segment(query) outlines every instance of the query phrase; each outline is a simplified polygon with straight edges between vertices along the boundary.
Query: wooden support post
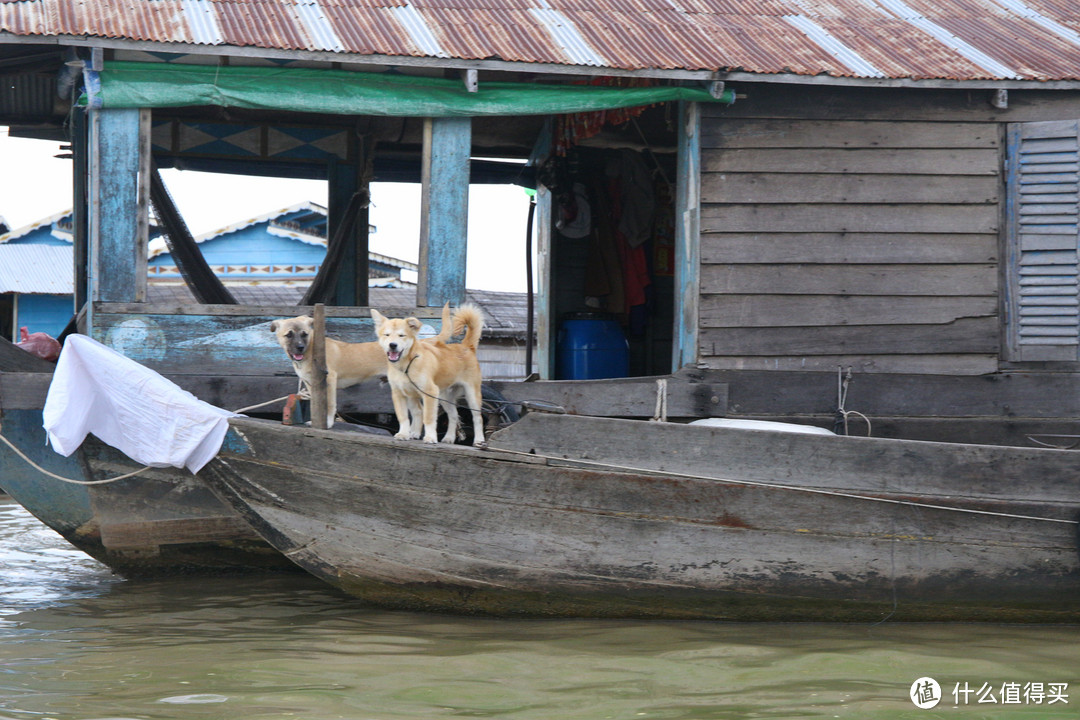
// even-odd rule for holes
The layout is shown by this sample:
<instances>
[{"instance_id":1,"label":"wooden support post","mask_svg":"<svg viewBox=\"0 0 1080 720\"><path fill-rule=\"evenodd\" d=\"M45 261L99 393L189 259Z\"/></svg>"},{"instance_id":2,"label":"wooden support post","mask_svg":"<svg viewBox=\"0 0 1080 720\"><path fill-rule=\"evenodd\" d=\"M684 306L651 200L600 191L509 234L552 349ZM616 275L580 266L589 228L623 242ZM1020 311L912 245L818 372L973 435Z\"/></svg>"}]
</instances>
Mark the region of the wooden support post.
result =
<instances>
[{"instance_id":1,"label":"wooden support post","mask_svg":"<svg viewBox=\"0 0 1080 720\"><path fill-rule=\"evenodd\" d=\"M145 302L147 255L146 221L148 183L140 184L140 171L143 167L143 155L148 152L149 112L136 109L98 109L90 114L90 233L91 299L103 302Z\"/></svg>"},{"instance_id":2,"label":"wooden support post","mask_svg":"<svg viewBox=\"0 0 1080 720\"><path fill-rule=\"evenodd\" d=\"M76 314L82 309L88 298L87 282L88 272L88 237L89 233L88 196L88 124L86 111L76 110L72 114L73 193L73 243L74 277L74 310Z\"/></svg>"},{"instance_id":3,"label":"wooden support post","mask_svg":"<svg viewBox=\"0 0 1080 720\"><path fill-rule=\"evenodd\" d=\"M463 302L465 293L467 226L468 222L468 195L470 174L471 118L425 118L422 166L422 191L421 224L417 302L418 306L438 307L447 302L457 306Z\"/></svg>"},{"instance_id":4,"label":"wooden support post","mask_svg":"<svg viewBox=\"0 0 1080 720\"><path fill-rule=\"evenodd\" d=\"M553 240L554 224L552 214L552 192L545 186L538 183L536 201L536 276L537 280L535 309L536 315L537 371L542 379L553 379L555 370L556 349L553 311ZM544 124L530 156L529 163L538 167L552 154L554 133L553 123L550 117Z\"/></svg>"},{"instance_id":5,"label":"wooden support post","mask_svg":"<svg viewBox=\"0 0 1080 720\"><path fill-rule=\"evenodd\" d=\"M321 303L316 303L313 308L314 330L311 340L311 348L313 368L312 383L309 389L311 393L311 422L313 427L319 429L326 429L332 425L332 420L328 422L327 374L325 348L325 305Z\"/></svg>"},{"instance_id":6,"label":"wooden support post","mask_svg":"<svg viewBox=\"0 0 1080 720\"><path fill-rule=\"evenodd\" d=\"M554 295L552 277L553 259L552 255L554 226L552 218L552 192L546 187L539 185L537 189L536 248L536 265L537 287L536 305L537 325L537 371L541 378L550 380L554 378L556 365L556 342L557 332L554 326L555 320L553 316L552 303Z\"/></svg>"},{"instance_id":7,"label":"wooden support post","mask_svg":"<svg viewBox=\"0 0 1080 720\"><path fill-rule=\"evenodd\" d=\"M676 371L684 366L697 364L699 344L700 248L700 176L701 166L700 109L697 103L679 102L679 129L677 153L675 212L676 219L675 236L675 297L672 370Z\"/></svg>"},{"instance_id":8,"label":"wooden support post","mask_svg":"<svg viewBox=\"0 0 1080 720\"><path fill-rule=\"evenodd\" d=\"M368 246L369 211L366 200L360 208L346 242L338 271L333 304L341 306L362 306L367 304ZM337 228L348 221L345 215L353 195L358 191L367 194L368 188L360 170L364 165L331 162L329 169L329 232L328 237L332 237Z\"/></svg>"}]
</instances>

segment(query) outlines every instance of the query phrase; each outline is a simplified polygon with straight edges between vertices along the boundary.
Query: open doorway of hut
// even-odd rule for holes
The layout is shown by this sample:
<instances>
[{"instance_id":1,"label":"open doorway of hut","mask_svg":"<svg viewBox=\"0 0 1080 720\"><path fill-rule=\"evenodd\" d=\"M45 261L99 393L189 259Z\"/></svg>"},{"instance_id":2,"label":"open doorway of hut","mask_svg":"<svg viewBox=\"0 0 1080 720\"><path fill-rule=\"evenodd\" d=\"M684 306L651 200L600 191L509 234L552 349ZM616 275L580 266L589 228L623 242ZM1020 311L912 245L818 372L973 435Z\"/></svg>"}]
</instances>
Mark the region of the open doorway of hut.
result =
<instances>
[{"instance_id":1,"label":"open doorway of hut","mask_svg":"<svg viewBox=\"0 0 1080 720\"><path fill-rule=\"evenodd\" d=\"M633 147L597 147L577 146L547 162L539 180L552 191L551 246L551 320L556 339L553 362L556 379L574 379L665 374L671 371L674 312L675 219L674 214L675 154Z\"/></svg>"}]
</instances>

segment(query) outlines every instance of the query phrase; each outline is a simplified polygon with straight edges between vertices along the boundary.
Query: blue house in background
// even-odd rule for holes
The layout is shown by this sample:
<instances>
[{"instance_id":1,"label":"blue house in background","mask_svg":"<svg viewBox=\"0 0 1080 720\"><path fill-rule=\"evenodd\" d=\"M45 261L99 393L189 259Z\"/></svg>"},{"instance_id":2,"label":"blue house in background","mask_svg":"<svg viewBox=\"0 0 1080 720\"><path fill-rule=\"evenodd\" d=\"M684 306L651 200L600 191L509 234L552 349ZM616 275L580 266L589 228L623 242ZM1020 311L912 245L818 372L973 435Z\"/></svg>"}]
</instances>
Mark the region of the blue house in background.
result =
<instances>
[{"instance_id":1,"label":"blue house in background","mask_svg":"<svg viewBox=\"0 0 1080 720\"><path fill-rule=\"evenodd\" d=\"M307 287L315 277L327 251L327 210L315 203L305 202L264 215L244 220L196 238L200 251L214 272L227 287ZM375 287L401 287L414 285L409 276L415 279L416 264L372 253L369 257L369 285ZM169 252L164 238L159 236L149 241L148 280L151 288L174 284L183 284L183 279Z\"/></svg>"},{"instance_id":2,"label":"blue house in background","mask_svg":"<svg viewBox=\"0 0 1080 720\"><path fill-rule=\"evenodd\" d=\"M327 210L315 203L302 203L257 217L251 218L195 238L207 263L241 303L257 304L265 300L287 298L294 304L315 277L327 250ZM70 211L48 217L36 223L0 234L0 336L17 340L19 327L59 336L73 315L73 284L72 217ZM148 291L151 301L190 297L159 229L151 225L148 253ZM416 264L373 253L369 257L369 286L396 288L414 286Z\"/></svg>"},{"instance_id":3,"label":"blue house in background","mask_svg":"<svg viewBox=\"0 0 1080 720\"><path fill-rule=\"evenodd\" d=\"M20 327L27 326L30 332L42 331L56 337L64 328L74 313L73 294L72 220L70 211L54 215L22 228L11 230L5 225L0 236L0 337L17 340Z\"/></svg>"}]
</instances>

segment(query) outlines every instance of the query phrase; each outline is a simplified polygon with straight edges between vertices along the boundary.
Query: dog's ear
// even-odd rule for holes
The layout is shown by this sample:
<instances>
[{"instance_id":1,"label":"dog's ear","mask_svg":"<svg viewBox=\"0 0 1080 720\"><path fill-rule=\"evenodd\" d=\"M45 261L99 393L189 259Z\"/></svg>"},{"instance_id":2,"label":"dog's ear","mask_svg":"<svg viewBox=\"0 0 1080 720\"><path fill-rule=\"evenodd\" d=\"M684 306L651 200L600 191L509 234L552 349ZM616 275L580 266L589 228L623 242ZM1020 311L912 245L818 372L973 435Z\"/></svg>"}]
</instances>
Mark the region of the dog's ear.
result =
<instances>
[{"instance_id":1,"label":"dog's ear","mask_svg":"<svg viewBox=\"0 0 1080 720\"><path fill-rule=\"evenodd\" d=\"M421 321L415 317L410 317L406 319L406 325L414 331L418 331L421 329L422 325Z\"/></svg>"},{"instance_id":2,"label":"dog's ear","mask_svg":"<svg viewBox=\"0 0 1080 720\"><path fill-rule=\"evenodd\" d=\"M278 328L278 321L274 320L270 325L270 331L276 333Z\"/></svg>"},{"instance_id":3,"label":"dog's ear","mask_svg":"<svg viewBox=\"0 0 1080 720\"><path fill-rule=\"evenodd\" d=\"M371 308L370 312L373 320L375 324L376 329L384 323L386 319L377 309Z\"/></svg>"}]
</instances>

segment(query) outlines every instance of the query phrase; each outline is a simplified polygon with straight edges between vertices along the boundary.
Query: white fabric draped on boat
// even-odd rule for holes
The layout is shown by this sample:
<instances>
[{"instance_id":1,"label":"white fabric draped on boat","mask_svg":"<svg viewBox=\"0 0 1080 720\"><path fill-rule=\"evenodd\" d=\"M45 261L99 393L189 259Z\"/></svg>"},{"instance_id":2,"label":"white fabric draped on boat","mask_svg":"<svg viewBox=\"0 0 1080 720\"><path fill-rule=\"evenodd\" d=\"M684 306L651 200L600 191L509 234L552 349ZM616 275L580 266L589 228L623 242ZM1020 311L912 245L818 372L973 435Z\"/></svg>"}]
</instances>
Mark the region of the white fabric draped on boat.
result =
<instances>
[{"instance_id":1,"label":"white fabric draped on boat","mask_svg":"<svg viewBox=\"0 0 1080 720\"><path fill-rule=\"evenodd\" d=\"M228 428L228 418L237 415L202 401L154 371L86 336L73 334L67 338L56 367L43 411L43 424L52 448L66 457L75 452L89 432L137 462L154 467L186 467L194 474L218 453Z\"/></svg>"}]
</instances>

